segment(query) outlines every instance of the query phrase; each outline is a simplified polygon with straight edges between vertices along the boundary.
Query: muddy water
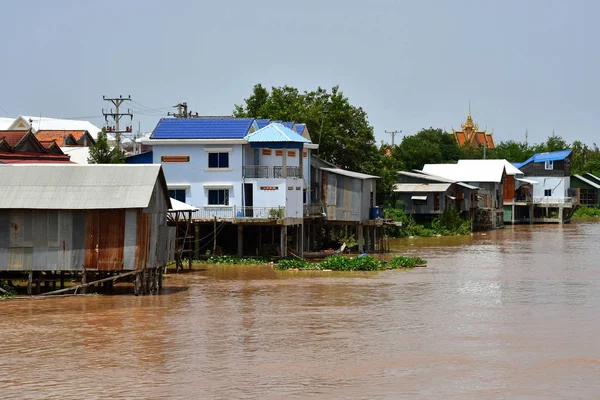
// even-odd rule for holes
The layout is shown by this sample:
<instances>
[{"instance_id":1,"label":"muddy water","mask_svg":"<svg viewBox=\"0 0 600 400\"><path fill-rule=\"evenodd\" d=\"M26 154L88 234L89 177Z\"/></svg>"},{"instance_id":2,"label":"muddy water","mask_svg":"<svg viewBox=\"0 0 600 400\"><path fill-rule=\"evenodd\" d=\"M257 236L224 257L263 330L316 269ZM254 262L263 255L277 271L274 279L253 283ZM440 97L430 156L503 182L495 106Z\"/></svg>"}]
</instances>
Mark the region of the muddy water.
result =
<instances>
[{"instance_id":1,"label":"muddy water","mask_svg":"<svg viewBox=\"0 0 600 400\"><path fill-rule=\"evenodd\" d=\"M263 267L214 267L189 275L168 277L165 295L144 297L119 296L0 302L0 398L110 399L188 399L209 398L222 399L353 398L376 399L500 399L600 399L600 224L585 223L562 226L519 227L472 237L399 240L394 243L398 251L417 254L429 260L429 268L378 273L277 272Z\"/></svg>"}]
</instances>

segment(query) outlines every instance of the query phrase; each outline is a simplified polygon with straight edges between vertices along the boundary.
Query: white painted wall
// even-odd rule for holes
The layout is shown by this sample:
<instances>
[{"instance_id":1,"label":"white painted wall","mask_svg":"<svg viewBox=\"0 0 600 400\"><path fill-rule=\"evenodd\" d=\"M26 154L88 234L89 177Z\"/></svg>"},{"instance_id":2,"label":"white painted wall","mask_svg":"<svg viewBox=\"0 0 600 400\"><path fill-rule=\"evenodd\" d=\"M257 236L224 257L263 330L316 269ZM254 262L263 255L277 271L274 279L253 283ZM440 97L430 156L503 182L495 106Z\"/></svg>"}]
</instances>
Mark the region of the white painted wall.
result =
<instances>
[{"instance_id":1,"label":"white painted wall","mask_svg":"<svg viewBox=\"0 0 600 400\"><path fill-rule=\"evenodd\" d=\"M244 206L243 191L242 165L254 165L254 150L248 145L167 145L153 144L153 163L162 164L169 189L177 189L186 188L186 202L199 207L208 205L208 189L213 188L229 188L229 206ZM286 179L245 179L245 183L253 183L253 207L286 207L286 216L300 218L303 214L303 199L304 179L293 178ZM229 168L221 170L208 169L208 155L210 151L229 151ZM259 149L260 165L275 166L282 166L282 156L276 156L273 148L271 156L262 156L262 149ZM161 163L161 156L190 156L190 163ZM299 150L296 150L296 157L287 157L287 166L299 166ZM304 159L304 174L309 180L309 156ZM280 189L276 191L268 191L260 190L260 186L276 186ZM294 187L291 191L287 187ZM300 190L295 189L300 186Z\"/></svg>"},{"instance_id":2,"label":"white painted wall","mask_svg":"<svg viewBox=\"0 0 600 400\"><path fill-rule=\"evenodd\" d=\"M185 185L189 186L186 192L186 202L195 206L208 206L208 186L217 184L225 186L229 184L230 196L229 205L242 206L242 145L178 145L167 145L153 144L153 163L162 165L168 187ZM208 149L223 151L230 151L229 160L229 168L221 170L208 169ZM161 163L161 156L190 156L190 163Z\"/></svg>"},{"instance_id":3,"label":"white painted wall","mask_svg":"<svg viewBox=\"0 0 600 400\"><path fill-rule=\"evenodd\" d=\"M545 197L545 190L549 189L552 190L552 195L548 197L559 198L563 198L567 196L566 192L570 187L570 177L549 177L534 176L525 178L528 179L538 182L538 183L533 185L534 187L534 197Z\"/></svg>"}]
</instances>

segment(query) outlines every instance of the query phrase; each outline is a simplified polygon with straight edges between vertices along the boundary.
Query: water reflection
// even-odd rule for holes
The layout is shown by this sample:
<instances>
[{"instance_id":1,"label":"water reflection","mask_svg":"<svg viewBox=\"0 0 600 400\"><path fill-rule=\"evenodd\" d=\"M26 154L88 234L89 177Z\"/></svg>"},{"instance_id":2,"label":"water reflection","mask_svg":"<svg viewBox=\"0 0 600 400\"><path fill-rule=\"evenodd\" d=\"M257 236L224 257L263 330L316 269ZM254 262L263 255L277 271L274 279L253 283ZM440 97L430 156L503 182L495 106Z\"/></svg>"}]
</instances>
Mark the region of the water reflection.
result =
<instances>
[{"instance_id":1,"label":"water reflection","mask_svg":"<svg viewBox=\"0 0 600 400\"><path fill-rule=\"evenodd\" d=\"M162 296L99 296L38 301L0 302L0 391L3 399L38 398L72 399L105 397L118 399L167 398L187 399L210 398L367 398L371 399L426 398L596 398L600 371L600 350L596 344L600 321L600 275L594 251L600 238L600 225L587 223L561 226L522 226L465 237L395 240L393 246L396 251L429 259L428 268L370 273L279 272L270 267L240 266L215 266L191 274L167 276L167 290Z\"/></svg>"}]
</instances>

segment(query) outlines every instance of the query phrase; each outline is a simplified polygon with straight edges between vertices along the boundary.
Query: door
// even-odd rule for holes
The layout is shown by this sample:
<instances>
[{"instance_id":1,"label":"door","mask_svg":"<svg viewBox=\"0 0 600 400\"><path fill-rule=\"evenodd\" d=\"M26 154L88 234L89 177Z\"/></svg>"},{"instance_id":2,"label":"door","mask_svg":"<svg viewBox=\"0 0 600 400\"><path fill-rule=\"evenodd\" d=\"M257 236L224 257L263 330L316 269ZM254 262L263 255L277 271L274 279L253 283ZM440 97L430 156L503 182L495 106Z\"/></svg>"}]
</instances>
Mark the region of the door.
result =
<instances>
[{"instance_id":1,"label":"door","mask_svg":"<svg viewBox=\"0 0 600 400\"><path fill-rule=\"evenodd\" d=\"M253 184L251 183L245 183L244 186L245 211L245 216L248 217L252 217L253 215L252 209L253 205Z\"/></svg>"}]
</instances>

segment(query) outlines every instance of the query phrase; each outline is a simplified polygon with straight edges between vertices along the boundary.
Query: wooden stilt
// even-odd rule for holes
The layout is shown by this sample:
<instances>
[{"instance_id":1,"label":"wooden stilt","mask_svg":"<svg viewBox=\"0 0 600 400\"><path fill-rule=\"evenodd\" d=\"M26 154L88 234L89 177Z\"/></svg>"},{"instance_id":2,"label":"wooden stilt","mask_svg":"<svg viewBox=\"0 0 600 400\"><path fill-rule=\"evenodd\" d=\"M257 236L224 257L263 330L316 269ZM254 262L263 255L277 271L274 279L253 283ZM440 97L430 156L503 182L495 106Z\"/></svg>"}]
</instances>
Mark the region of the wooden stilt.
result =
<instances>
[{"instance_id":1,"label":"wooden stilt","mask_svg":"<svg viewBox=\"0 0 600 400\"><path fill-rule=\"evenodd\" d=\"M85 268L84 271L82 273L81 284L84 285L87 283L87 274ZM82 294L86 294L87 290L87 287L84 286L82 289Z\"/></svg>"},{"instance_id":2,"label":"wooden stilt","mask_svg":"<svg viewBox=\"0 0 600 400\"><path fill-rule=\"evenodd\" d=\"M60 289L63 289L64 287L65 278L64 271L61 271L60 274Z\"/></svg>"},{"instance_id":3,"label":"wooden stilt","mask_svg":"<svg viewBox=\"0 0 600 400\"><path fill-rule=\"evenodd\" d=\"M33 275L33 271L30 271L28 277L28 282L27 291L28 295L32 295L34 293L32 293Z\"/></svg>"},{"instance_id":4,"label":"wooden stilt","mask_svg":"<svg viewBox=\"0 0 600 400\"><path fill-rule=\"evenodd\" d=\"M137 296L141 294L140 292L141 290L141 273L142 272L138 271L135 276L134 287L134 295Z\"/></svg>"}]
</instances>

